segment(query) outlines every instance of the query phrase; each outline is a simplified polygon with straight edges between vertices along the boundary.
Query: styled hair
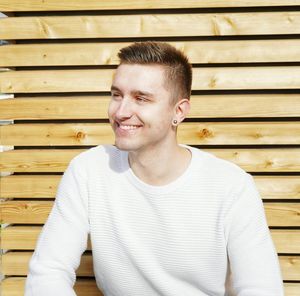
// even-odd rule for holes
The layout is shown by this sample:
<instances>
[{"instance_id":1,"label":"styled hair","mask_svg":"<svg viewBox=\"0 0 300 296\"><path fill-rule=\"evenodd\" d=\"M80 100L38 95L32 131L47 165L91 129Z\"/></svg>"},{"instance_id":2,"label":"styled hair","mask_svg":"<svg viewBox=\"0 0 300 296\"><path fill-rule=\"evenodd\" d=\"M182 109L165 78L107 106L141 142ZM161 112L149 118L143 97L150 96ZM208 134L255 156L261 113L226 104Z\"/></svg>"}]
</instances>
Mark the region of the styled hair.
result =
<instances>
[{"instance_id":1,"label":"styled hair","mask_svg":"<svg viewBox=\"0 0 300 296\"><path fill-rule=\"evenodd\" d=\"M136 42L128 46L121 49L118 54L120 60L120 64L136 64L151 65L151 64L164 66L166 75L165 84L166 88L170 89L172 93L172 101L177 102L181 98L190 99L192 79L192 67L186 55L181 51L167 43L150 41L143 42Z\"/></svg>"}]
</instances>

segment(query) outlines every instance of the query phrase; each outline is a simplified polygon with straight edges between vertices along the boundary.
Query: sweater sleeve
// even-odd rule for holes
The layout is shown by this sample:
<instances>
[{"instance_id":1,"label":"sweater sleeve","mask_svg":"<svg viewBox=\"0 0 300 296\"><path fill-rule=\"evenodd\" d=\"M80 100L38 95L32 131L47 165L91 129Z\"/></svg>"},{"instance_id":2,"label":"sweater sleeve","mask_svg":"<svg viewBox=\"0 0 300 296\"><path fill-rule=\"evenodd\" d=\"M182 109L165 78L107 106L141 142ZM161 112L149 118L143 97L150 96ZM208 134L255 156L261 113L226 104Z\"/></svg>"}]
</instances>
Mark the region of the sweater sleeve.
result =
<instances>
[{"instance_id":1,"label":"sweater sleeve","mask_svg":"<svg viewBox=\"0 0 300 296\"><path fill-rule=\"evenodd\" d=\"M75 167L73 159L64 174L60 182L53 207L39 237L35 251L30 261L29 268L29 273L26 281L25 292L25 296L49 296L57 295L72 296L76 295L73 288L76 278L75 272L79 265L82 253L86 250L89 227L87 211L87 194L86 183L83 177L79 174L80 166Z\"/></svg>"},{"instance_id":2,"label":"sweater sleeve","mask_svg":"<svg viewBox=\"0 0 300 296\"><path fill-rule=\"evenodd\" d=\"M281 274L277 254L271 238L265 215L263 204L252 177L249 173L245 173L246 180L226 218L225 235L227 239L227 248L228 256L231 272L232 287L237 296L284 296Z\"/></svg>"}]
</instances>

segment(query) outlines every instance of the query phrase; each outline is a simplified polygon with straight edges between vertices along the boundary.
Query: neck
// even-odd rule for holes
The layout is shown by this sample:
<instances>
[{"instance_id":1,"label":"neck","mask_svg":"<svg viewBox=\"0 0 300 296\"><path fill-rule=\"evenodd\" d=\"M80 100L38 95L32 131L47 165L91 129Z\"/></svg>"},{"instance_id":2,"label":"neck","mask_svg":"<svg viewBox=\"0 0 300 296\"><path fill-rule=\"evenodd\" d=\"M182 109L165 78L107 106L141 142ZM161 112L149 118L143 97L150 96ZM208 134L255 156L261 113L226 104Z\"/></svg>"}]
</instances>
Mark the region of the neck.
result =
<instances>
[{"instance_id":1,"label":"neck","mask_svg":"<svg viewBox=\"0 0 300 296\"><path fill-rule=\"evenodd\" d=\"M128 153L130 167L135 174L139 178L146 183L158 186L165 185L173 181L181 175L185 171L189 164L191 157L191 153L186 148L179 146L176 142L168 146L164 145L160 145L160 147L154 149L150 149L142 151L132 151Z\"/></svg>"}]
</instances>

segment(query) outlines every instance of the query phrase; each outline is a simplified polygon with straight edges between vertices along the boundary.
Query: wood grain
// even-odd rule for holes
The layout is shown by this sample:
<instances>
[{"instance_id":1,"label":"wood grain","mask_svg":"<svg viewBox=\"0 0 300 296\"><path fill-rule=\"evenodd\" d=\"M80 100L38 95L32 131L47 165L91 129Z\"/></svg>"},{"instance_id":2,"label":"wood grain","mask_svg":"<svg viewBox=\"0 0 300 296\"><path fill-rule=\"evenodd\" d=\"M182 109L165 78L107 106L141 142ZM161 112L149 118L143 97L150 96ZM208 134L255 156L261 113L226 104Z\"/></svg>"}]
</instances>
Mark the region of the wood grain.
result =
<instances>
[{"instance_id":1,"label":"wood grain","mask_svg":"<svg viewBox=\"0 0 300 296\"><path fill-rule=\"evenodd\" d=\"M1 288L2 296L22 296L24 295L25 283L26 278L24 277L7 277L2 281ZM96 283L94 279L77 279L75 283L74 288L76 295L81 296L103 296L103 295L97 287Z\"/></svg>"},{"instance_id":2,"label":"wood grain","mask_svg":"<svg viewBox=\"0 0 300 296\"><path fill-rule=\"evenodd\" d=\"M24 296L25 281L25 277L9 277L4 279L2 283L2 296ZM78 279L75 284L75 291L78 296L102 296L101 292L97 289L96 285L95 280L89 279ZM298 296L300 289L300 283L284 283L285 296Z\"/></svg>"},{"instance_id":3,"label":"wood grain","mask_svg":"<svg viewBox=\"0 0 300 296\"><path fill-rule=\"evenodd\" d=\"M0 19L0 39L10 40L23 39L38 39L85 38L116 38L149 37L210 36L260 35L296 34L300 34L300 12L296 11L289 11L287 12L267 12L245 13L210 13L174 14L108 15L94 15L37 17L12 17Z\"/></svg>"},{"instance_id":4,"label":"wood grain","mask_svg":"<svg viewBox=\"0 0 300 296\"><path fill-rule=\"evenodd\" d=\"M222 7L220 8L229 7L243 7L286 6L291 6L300 5L300 0L251 0L247 1L243 0L234 0L230 1L226 0L203 0L199 1L193 0L179 0L175 1L165 0L138 0L140 1L122 0L107 1L91 0L87 1L83 0L70 0L66 1L54 0L41 1L29 0L20 2L19 0L2 0L0 3L0 10L4 12L21 11L54 11L65 10L69 11L84 10L104 10L144 9L187 8L201 8Z\"/></svg>"},{"instance_id":5,"label":"wood grain","mask_svg":"<svg viewBox=\"0 0 300 296\"><path fill-rule=\"evenodd\" d=\"M232 95L223 94L221 95L191 95L191 109L187 118L250 118L254 117L263 118L267 118L298 117L300 113L300 94L230 94ZM40 96L28 98L22 97L11 99L0 100L0 119L5 120L19 120L26 119L30 120L41 119L108 119L107 110L110 99L110 96L61 96L47 97Z\"/></svg>"},{"instance_id":6,"label":"wood grain","mask_svg":"<svg viewBox=\"0 0 300 296\"><path fill-rule=\"evenodd\" d=\"M27 275L28 271L28 265L29 261L32 256L32 252L19 252L8 252L2 255L2 273L5 275ZM76 271L77 276L94 276L92 264L92 255L88 254L83 254L81 258L81 262L77 272Z\"/></svg>"},{"instance_id":7,"label":"wood grain","mask_svg":"<svg viewBox=\"0 0 300 296\"><path fill-rule=\"evenodd\" d=\"M110 69L93 69L85 70L52 70L20 71L12 71L0 72L0 92L7 93L25 93L54 92L89 92L110 91L114 70ZM223 67L193 68L193 77L192 90L230 90L253 89L295 89L300 88L300 66L272 66L268 67Z\"/></svg>"},{"instance_id":8,"label":"wood grain","mask_svg":"<svg viewBox=\"0 0 300 296\"><path fill-rule=\"evenodd\" d=\"M7 223L38 224L45 223L48 216L53 205L53 201L17 201L13 200L11 201L7 201L0 203L0 217L1 223Z\"/></svg>"},{"instance_id":9,"label":"wood grain","mask_svg":"<svg viewBox=\"0 0 300 296\"><path fill-rule=\"evenodd\" d=\"M37 240L42 228L41 226L9 226L2 229L1 240L1 249L27 250L32 250L35 248ZM271 232L272 238L276 248L277 253L286 254L299 254L300 244L300 230L286 229L272 229ZM91 245L89 239L87 250L91 250Z\"/></svg>"},{"instance_id":10,"label":"wood grain","mask_svg":"<svg viewBox=\"0 0 300 296\"><path fill-rule=\"evenodd\" d=\"M5 67L32 66L75 66L116 65L120 62L116 55L120 49L130 44L129 42L110 43L99 42L95 43L88 42L84 43L68 43L46 44L12 44L0 47L0 66ZM295 62L300 61L300 40L296 39L278 39L274 40L235 40L203 41L167 42L181 50L188 56L191 63L196 64L230 63L289 62Z\"/></svg>"},{"instance_id":11,"label":"wood grain","mask_svg":"<svg viewBox=\"0 0 300 296\"><path fill-rule=\"evenodd\" d=\"M9 252L3 255L2 258L3 269L2 271L4 275L12 275L23 276L27 274L28 270L28 263L32 255L32 252L19 252ZM300 277L299 273L300 269L300 258L297 256L279 256L280 265L283 275L283 280L292 280ZM88 254L84 254L82 257L81 263L76 273L79 276L93 276L92 265L92 256Z\"/></svg>"},{"instance_id":12,"label":"wood grain","mask_svg":"<svg viewBox=\"0 0 300 296\"><path fill-rule=\"evenodd\" d=\"M253 149L246 148L242 149L201 149L216 156L234 163L249 172L300 172L300 148L277 148L265 149L267 148ZM0 153L0 171L7 172L63 172L72 158L86 150L82 149L33 149L25 150L13 150Z\"/></svg>"},{"instance_id":13,"label":"wood grain","mask_svg":"<svg viewBox=\"0 0 300 296\"><path fill-rule=\"evenodd\" d=\"M264 203L264 207L268 224L269 226L273 226L288 227L295 226L299 227L300 225L300 203L277 203L271 202L273 203L266 202L268 203Z\"/></svg>"},{"instance_id":14,"label":"wood grain","mask_svg":"<svg viewBox=\"0 0 300 296\"><path fill-rule=\"evenodd\" d=\"M61 178L61 175L12 175L0 178L0 198L29 198L33 199L54 198L57 190L57 187ZM270 199L300 199L300 176L254 176L255 183L263 199L267 200Z\"/></svg>"},{"instance_id":15,"label":"wood grain","mask_svg":"<svg viewBox=\"0 0 300 296\"><path fill-rule=\"evenodd\" d=\"M10 201L5 201L0 204L0 218L2 223L43 224L46 220L49 214L52 207L53 203L52 201L19 201L14 200ZM300 226L300 203L278 203L273 202L271 203L268 202L264 204L267 220L269 226Z\"/></svg>"},{"instance_id":16,"label":"wood grain","mask_svg":"<svg viewBox=\"0 0 300 296\"><path fill-rule=\"evenodd\" d=\"M300 143L300 122L238 122L230 123L208 122L194 123L190 122L180 124L178 130L178 142L185 143L191 145L275 145L293 144L296 145ZM82 146L87 145L110 144L114 144L114 134L109 123L86 123L58 124L54 123L52 124L17 124L0 126L0 142L2 145L29 146L58 146L75 145Z\"/></svg>"}]
</instances>

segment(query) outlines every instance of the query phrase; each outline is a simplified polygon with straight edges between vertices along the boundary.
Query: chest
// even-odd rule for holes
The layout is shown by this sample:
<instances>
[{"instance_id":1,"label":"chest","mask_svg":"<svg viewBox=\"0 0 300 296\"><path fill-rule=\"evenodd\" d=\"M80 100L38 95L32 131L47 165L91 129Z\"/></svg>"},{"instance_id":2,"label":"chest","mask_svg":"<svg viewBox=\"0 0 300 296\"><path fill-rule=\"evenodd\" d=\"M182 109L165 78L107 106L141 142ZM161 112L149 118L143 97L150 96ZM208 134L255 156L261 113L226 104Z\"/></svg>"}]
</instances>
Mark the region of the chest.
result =
<instances>
[{"instance_id":1,"label":"chest","mask_svg":"<svg viewBox=\"0 0 300 296\"><path fill-rule=\"evenodd\" d=\"M91 193L89 211L92 238L95 246L107 249L111 257L117 257L125 259L129 253L133 260L152 258L167 269L174 269L174 265L181 268L183 272L197 269L200 264L210 264L218 260L224 261L226 256L226 248L224 237L220 201L214 191L210 192L180 190L167 194L155 196L147 196L133 186L123 185L120 181L116 187L108 183L96 192Z\"/></svg>"}]
</instances>

